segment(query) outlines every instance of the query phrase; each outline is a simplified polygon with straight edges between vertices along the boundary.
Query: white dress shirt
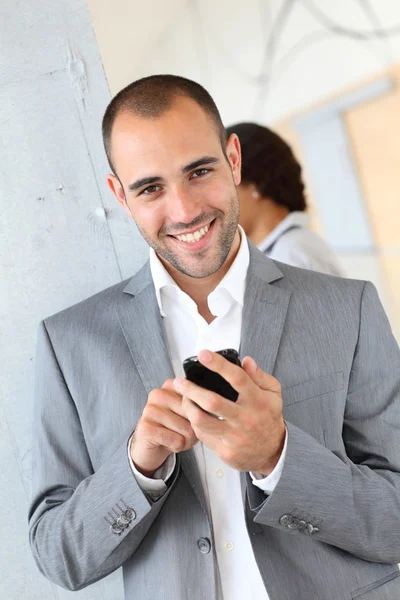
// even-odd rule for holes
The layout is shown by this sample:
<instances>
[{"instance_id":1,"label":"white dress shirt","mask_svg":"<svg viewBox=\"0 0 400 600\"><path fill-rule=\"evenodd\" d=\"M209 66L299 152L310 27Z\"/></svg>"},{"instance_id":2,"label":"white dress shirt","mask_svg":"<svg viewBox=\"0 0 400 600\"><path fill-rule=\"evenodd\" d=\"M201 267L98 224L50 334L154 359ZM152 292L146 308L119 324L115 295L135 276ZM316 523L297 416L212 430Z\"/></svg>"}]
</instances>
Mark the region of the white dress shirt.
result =
<instances>
[{"instance_id":1,"label":"white dress shirt","mask_svg":"<svg viewBox=\"0 0 400 600\"><path fill-rule=\"evenodd\" d=\"M260 250L272 259L298 267L317 271L332 275L343 276L343 272L333 252L326 242L316 233L309 228L310 218L308 214L298 211L293 211L286 216L278 225L258 246Z\"/></svg>"},{"instance_id":2,"label":"white dress shirt","mask_svg":"<svg viewBox=\"0 0 400 600\"><path fill-rule=\"evenodd\" d=\"M167 344L176 378L184 375L182 364L185 358L197 354L202 349L217 350L233 348L239 351L246 276L249 263L249 252L246 237L240 227L241 244L237 255L227 274L216 288L208 297L208 303L211 313L216 317L209 325L198 312L195 302L180 289L165 269L154 251L150 249L150 264L157 298L165 329ZM269 600L255 559L245 522L239 471L228 466L215 454L200 442L193 447L205 494L211 513L214 534L215 554L219 575L218 600ZM139 484L151 497L157 498L167 490L165 482L174 470L176 458L173 454L154 474L152 480L139 473L131 462L132 469ZM287 439L279 461L273 472L265 478L256 473L251 473L253 484L270 494L278 483L285 457Z\"/></svg>"}]
</instances>

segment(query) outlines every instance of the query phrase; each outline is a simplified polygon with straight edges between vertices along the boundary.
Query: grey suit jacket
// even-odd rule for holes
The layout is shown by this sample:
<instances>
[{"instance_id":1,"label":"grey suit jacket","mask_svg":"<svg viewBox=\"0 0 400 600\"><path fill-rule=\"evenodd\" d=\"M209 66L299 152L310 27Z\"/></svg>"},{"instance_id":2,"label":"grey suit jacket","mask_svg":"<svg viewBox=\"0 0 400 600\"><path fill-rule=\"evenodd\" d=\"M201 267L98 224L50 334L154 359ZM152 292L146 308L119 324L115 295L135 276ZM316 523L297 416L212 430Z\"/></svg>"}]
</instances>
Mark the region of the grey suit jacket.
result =
<instances>
[{"instance_id":1,"label":"grey suit jacket","mask_svg":"<svg viewBox=\"0 0 400 600\"><path fill-rule=\"evenodd\" d=\"M248 474L242 473L243 503L248 531L260 572L271 600L398 600L400 596L400 574L396 564L400 559L400 354L375 290L371 283L337 278L284 265L268 259L250 244L251 255L243 314L241 356L250 355L281 382L288 435L287 454L280 482L268 499L250 481ZM212 526L192 450L179 454L176 469L163 498L153 503L139 487L131 471L127 454L127 441L144 408L149 392L173 375L148 264L136 276L45 320L40 326L37 359L33 463L33 496L30 511L30 542L40 572L56 583L71 590L83 588L122 566L127 600L212 600L215 596L215 564Z\"/></svg>"}]
</instances>

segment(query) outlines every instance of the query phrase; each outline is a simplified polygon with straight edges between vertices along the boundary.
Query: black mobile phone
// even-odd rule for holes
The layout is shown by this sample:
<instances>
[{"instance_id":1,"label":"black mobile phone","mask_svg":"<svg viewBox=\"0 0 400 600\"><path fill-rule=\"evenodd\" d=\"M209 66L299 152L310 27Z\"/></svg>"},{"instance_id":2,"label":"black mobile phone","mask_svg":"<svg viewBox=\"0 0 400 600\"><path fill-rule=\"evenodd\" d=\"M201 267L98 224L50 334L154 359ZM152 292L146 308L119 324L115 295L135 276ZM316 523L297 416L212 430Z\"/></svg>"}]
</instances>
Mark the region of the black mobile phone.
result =
<instances>
[{"instance_id":1,"label":"black mobile phone","mask_svg":"<svg viewBox=\"0 0 400 600\"><path fill-rule=\"evenodd\" d=\"M210 370L199 362L197 356L193 356L186 359L183 363L184 371L187 379L208 390L213 391L226 398L234 402L238 399L238 392L220 375ZM237 351L233 349L226 349L216 352L234 364L241 366L241 363L239 355Z\"/></svg>"}]
</instances>

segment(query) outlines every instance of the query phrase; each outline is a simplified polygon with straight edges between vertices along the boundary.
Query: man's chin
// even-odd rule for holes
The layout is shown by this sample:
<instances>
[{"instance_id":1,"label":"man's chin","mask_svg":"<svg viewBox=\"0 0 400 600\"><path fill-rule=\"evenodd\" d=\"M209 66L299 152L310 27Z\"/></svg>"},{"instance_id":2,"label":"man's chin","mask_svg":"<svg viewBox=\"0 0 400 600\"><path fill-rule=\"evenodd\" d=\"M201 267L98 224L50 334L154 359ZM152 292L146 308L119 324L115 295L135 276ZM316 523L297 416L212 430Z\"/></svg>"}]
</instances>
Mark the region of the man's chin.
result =
<instances>
[{"instance_id":1,"label":"man's chin","mask_svg":"<svg viewBox=\"0 0 400 600\"><path fill-rule=\"evenodd\" d=\"M195 265L197 266L179 263L176 263L176 264L172 266L182 274L195 279L200 279L208 277L212 275L217 272L220 268L214 268L208 264L203 266Z\"/></svg>"}]
</instances>

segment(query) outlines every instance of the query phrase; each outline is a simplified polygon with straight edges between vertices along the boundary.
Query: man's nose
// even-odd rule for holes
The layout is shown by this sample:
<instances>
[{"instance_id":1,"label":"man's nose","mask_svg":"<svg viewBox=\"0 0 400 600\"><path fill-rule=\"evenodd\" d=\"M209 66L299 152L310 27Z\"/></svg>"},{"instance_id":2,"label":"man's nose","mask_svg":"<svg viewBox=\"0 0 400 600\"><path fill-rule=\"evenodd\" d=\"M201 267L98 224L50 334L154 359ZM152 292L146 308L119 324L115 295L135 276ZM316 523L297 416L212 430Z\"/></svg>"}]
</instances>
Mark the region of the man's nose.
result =
<instances>
[{"instance_id":1,"label":"man's nose","mask_svg":"<svg viewBox=\"0 0 400 600\"><path fill-rule=\"evenodd\" d=\"M177 187L170 191L167 205L168 217L171 222L189 224L198 216L201 211L201 204L198 198L192 193L182 187Z\"/></svg>"}]
</instances>

